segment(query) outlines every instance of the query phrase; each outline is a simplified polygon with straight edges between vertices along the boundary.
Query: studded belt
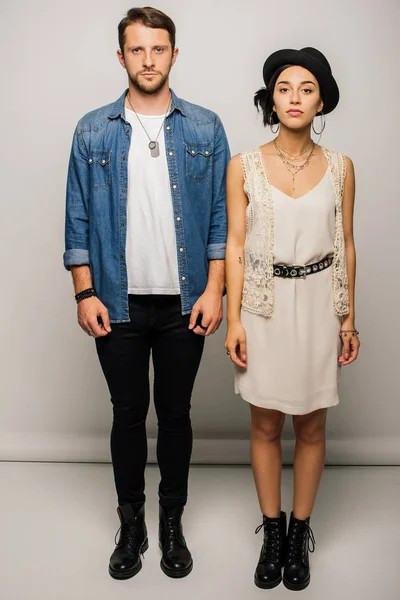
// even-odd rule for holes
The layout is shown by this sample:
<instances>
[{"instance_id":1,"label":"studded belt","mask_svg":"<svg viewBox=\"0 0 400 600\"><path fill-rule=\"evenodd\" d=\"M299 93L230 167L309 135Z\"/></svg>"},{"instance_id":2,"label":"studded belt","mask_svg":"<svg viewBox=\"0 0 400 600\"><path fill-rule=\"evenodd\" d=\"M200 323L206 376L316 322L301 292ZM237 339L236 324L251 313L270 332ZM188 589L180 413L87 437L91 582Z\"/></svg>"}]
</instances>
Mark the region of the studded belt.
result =
<instances>
[{"instance_id":1,"label":"studded belt","mask_svg":"<svg viewBox=\"0 0 400 600\"><path fill-rule=\"evenodd\" d=\"M333 262L333 256L326 256L325 258L318 262L306 265L294 265L274 264L273 267L274 271L274 275L278 277L289 278L301 278L305 279L309 275L319 272L331 266Z\"/></svg>"}]
</instances>

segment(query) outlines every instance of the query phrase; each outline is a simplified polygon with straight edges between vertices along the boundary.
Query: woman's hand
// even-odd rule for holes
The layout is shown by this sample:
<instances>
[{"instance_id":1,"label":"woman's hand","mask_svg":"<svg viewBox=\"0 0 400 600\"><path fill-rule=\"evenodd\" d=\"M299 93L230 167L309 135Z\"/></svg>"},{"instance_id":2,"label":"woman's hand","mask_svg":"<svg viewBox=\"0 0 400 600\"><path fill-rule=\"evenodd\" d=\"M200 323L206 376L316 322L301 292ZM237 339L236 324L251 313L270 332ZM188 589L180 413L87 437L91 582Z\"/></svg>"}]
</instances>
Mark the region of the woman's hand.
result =
<instances>
[{"instance_id":1,"label":"woman's hand","mask_svg":"<svg viewBox=\"0 0 400 600\"><path fill-rule=\"evenodd\" d=\"M246 341L246 333L241 321L228 323L226 338L224 346L233 363L242 368L247 368Z\"/></svg>"},{"instance_id":2,"label":"woman's hand","mask_svg":"<svg viewBox=\"0 0 400 600\"><path fill-rule=\"evenodd\" d=\"M342 343L342 354L338 357L338 361L340 366L346 366L350 364L356 360L358 356L360 346L360 342L357 334L355 329L354 322L348 321L343 321L341 327L340 336Z\"/></svg>"}]
</instances>

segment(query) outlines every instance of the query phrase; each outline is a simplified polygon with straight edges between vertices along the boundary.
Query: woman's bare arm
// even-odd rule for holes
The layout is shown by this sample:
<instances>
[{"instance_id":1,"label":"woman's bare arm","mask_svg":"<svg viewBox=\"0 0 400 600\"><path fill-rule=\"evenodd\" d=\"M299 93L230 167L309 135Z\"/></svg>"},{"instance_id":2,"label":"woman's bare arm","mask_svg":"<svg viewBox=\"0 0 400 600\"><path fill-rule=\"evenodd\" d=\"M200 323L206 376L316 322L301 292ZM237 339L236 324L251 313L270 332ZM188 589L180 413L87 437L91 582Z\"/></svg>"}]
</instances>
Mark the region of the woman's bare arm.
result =
<instances>
[{"instance_id":1,"label":"woman's bare arm","mask_svg":"<svg viewBox=\"0 0 400 600\"><path fill-rule=\"evenodd\" d=\"M228 234L226 252L227 317L228 328L225 346L229 353L232 361L240 367L246 367L246 335L240 320L240 312L244 278L244 248L246 232L246 210L248 201L243 189L244 183L244 178L240 162L240 158L237 154L229 163L227 175L227 202L228 224Z\"/></svg>"},{"instance_id":2,"label":"woman's bare arm","mask_svg":"<svg viewBox=\"0 0 400 600\"><path fill-rule=\"evenodd\" d=\"M355 191L355 182L354 167L352 161L346 157L347 171L344 186L344 193L342 209L343 215L343 224L345 247L348 282L349 304L349 313L344 317L341 329L346 330L355 330L355 288L356 266L356 256L353 231L353 222ZM359 342L357 337L350 334L346 335L342 334L343 348L342 354L339 358L339 362L343 366L347 365L354 361L357 357L359 348Z\"/></svg>"}]
</instances>

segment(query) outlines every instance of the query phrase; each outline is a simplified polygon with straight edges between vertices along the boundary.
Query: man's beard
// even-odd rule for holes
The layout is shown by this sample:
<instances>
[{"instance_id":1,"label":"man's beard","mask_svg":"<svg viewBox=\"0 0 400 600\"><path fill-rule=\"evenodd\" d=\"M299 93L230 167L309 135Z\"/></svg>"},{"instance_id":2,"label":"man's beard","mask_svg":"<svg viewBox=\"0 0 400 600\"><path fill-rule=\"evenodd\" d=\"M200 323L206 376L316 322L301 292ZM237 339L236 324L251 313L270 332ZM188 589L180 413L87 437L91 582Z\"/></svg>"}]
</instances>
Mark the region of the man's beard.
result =
<instances>
[{"instance_id":1,"label":"man's beard","mask_svg":"<svg viewBox=\"0 0 400 600\"><path fill-rule=\"evenodd\" d=\"M158 76L162 76L160 80L157 76L157 83L148 82L146 86L139 80L140 74L136 75L132 75L128 74L131 82L135 89L140 92L149 95L153 95L159 92L165 85L168 79L172 64L170 68L166 74L156 71L155 72Z\"/></svg>"}]
</instances>

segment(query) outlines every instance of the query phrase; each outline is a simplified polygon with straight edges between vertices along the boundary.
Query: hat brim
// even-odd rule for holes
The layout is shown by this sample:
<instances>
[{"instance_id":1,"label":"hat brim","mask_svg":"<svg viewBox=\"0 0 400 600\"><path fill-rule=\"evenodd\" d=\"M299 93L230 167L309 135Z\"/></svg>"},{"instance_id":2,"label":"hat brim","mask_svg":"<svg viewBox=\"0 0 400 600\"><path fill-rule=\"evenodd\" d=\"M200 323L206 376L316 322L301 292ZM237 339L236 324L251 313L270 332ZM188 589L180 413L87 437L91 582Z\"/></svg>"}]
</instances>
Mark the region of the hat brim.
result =
<instances>
[{"instance_id":1,"label":"hat brim","mask_svg":"<svg viewBox=\"0 0 400 600\"><path fill-rule=\"evenodd\" d=\"M300 50L290 49L284 49L275 52L268 57L264 64L263 71L263 79L267 87L272 77L277 70L285 65L301 66L310 71L316 78L319 84L324 103L323 112L325 114L332 112L338 104L340 95L337 83L330 71L319 61L308 54Z\"/></svg>"}]
</instances>

